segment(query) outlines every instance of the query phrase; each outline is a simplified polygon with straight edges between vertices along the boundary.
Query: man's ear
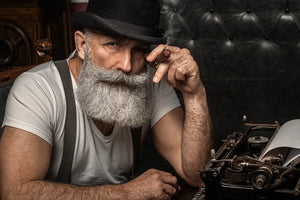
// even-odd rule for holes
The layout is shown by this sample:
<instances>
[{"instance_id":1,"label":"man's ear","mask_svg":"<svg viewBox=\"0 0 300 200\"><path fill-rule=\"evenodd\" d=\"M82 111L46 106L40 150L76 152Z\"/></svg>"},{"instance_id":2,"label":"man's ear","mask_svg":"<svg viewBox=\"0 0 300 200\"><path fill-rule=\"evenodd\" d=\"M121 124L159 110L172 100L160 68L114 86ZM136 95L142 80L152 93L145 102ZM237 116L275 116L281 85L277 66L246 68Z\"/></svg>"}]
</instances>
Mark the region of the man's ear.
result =
<instances>
[{"instance_id":1,"label":"man's ear","mask_svg":"<svg viewBox=\"0 0 300 200\"><path fill-rule=\"evenodd\" d=\"M83 60L85 55L83 54L85 54L86 44L86 38L83 32L79 31L76 31L74 34L75 43L77 52L78 52L78 56Z\"/></svg>"}]
</instances>

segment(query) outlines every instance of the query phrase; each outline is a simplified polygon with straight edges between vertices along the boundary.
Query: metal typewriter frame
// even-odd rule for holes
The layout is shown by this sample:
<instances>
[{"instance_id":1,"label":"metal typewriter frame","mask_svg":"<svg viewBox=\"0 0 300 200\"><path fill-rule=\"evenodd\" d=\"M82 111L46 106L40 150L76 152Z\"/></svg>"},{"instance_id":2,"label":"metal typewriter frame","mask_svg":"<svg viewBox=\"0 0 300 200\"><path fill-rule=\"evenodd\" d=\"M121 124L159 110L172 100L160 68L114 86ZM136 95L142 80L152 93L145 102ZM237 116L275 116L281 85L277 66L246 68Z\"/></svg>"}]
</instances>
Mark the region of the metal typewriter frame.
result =
<instances>
[{"instance_id":1,"label":"metal typewriter frame","mask_svg":"<svg viewBox=\"0 0 300 200\"><path fill-rule=\"evenodd\" d=\"M244 124L248 129L245 134L238 132L234 132L225 139L223 144L216 153L212 150L212 158L206 165L204 169L199 170L201 178L205 181L205 200L234 199L250 200L257 199L278 199L282 200L295 199L300 199L300 158L286 167L281 166L282 160L281 154L275 157L268 157L262 160L258 160L258 157L245 154L242 153L246 151L246 140L255 132L270 132L272 137L278 131L280 127L279 123L275 122L275 124L252 124L246 123Z\"/></svg>"}]
</instances>

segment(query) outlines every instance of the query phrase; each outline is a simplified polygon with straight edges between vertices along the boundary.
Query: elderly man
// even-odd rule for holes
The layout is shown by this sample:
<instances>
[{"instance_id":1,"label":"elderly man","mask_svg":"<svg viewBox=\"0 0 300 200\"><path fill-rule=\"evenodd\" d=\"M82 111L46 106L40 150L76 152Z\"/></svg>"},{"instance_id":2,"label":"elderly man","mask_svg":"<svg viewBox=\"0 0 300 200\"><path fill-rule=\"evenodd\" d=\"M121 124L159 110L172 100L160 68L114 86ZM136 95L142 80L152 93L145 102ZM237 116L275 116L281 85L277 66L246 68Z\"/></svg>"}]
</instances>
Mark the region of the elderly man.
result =
<instances>
[{"instance_id":1,"label":"elderly man","mask_svg":"<svg viewBox=\"0 0 300 200\"><path fill-rule=\"evenodd\" d=\"M164 40L163 34L158 27L160 10L159 3L153 0L90 0L86 11L73 15L72 22L75 32L76 51L66 61L70 74L75 98L76 128L72 166L69 183L57 181L60 166L63 161L63 148L69 141L64 141L67 105L64 88L58 70L53 62L44 63L21 75L16 81L9 95L4 122L4 131L0 145L0 179L1 199L132 199L169 199L179 188L176 177L169 173L154 169L150 169L134 178L130 178L133 165L133 141L131 135L131 128L142 127L140 144L142 144L146 134L150 128L154 144L158 151L174 168L183 179L192 186L202 186L198 171L206 163L211 144L211 123L205 92L196 63L188 50L161 44ZM181 92L185 108L183 112L173 87ZM156 59L166 47L169 51L164 62ZM154 49L150 50L150 44L159 44ZM150 68L148 63L154 63L156 69Z\"/></svg>"}]
</instances>

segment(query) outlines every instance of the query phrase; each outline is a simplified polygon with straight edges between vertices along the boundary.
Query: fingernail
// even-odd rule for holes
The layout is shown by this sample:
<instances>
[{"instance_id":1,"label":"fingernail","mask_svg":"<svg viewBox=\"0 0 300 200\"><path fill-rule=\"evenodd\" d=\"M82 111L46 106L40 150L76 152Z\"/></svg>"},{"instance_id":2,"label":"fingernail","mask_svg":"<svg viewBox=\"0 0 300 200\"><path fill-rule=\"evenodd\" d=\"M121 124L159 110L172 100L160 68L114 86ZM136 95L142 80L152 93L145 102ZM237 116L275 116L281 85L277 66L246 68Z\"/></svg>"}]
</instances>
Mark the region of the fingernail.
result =
<instances>
[{"instance_id":1,"label":"fingernail","mask_svg":"<svg viewBox=\"0 0 300 200\"><path fill-rule=\"evenodd\" d=\"M158 76L155 76L153 80L155 83L158 83L159 80Z\"/></svg>"}]
</instances>

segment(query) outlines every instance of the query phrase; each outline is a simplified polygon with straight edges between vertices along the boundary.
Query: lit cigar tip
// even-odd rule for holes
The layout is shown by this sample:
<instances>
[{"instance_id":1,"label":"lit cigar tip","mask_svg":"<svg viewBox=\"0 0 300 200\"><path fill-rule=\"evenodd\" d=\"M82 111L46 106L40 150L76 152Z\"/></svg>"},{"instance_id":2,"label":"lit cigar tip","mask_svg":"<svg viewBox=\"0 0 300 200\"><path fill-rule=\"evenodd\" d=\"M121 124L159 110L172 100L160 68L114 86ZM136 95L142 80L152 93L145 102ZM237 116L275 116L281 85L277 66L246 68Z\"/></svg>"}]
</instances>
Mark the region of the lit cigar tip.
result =
<instances>
[{"instance_id":1,"label":"lit cigar tip","mask_svg":"<svg viewBox=\"0 0 300 200\"><path fill-rule=\"evenodd\" d=\"M170 57L171 51L168 49L164 49L163 51L163 55L168 58Z\"/></svg>"}]
</instances>

